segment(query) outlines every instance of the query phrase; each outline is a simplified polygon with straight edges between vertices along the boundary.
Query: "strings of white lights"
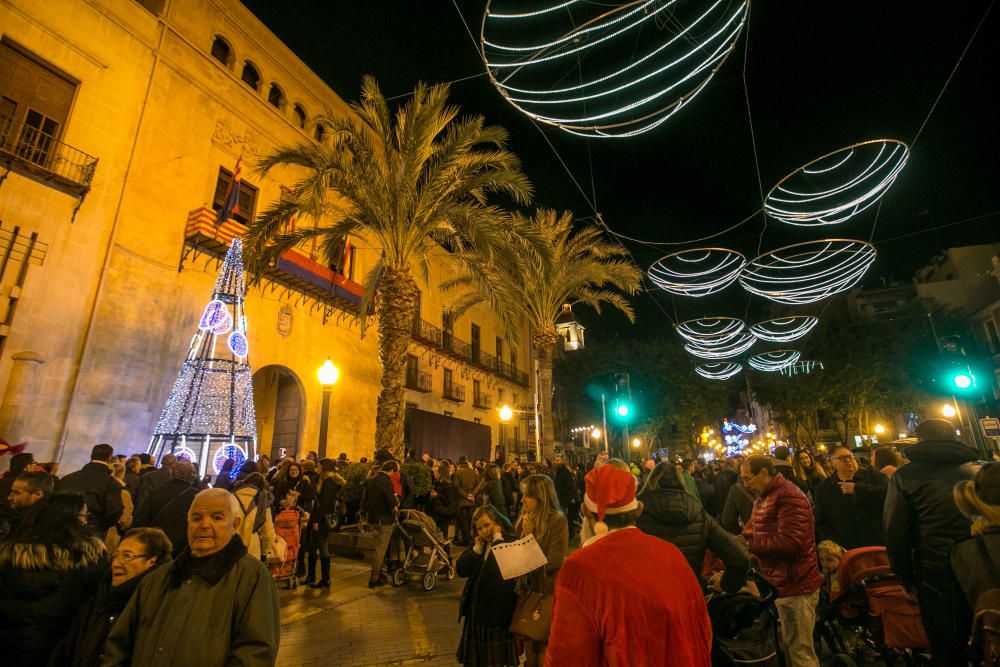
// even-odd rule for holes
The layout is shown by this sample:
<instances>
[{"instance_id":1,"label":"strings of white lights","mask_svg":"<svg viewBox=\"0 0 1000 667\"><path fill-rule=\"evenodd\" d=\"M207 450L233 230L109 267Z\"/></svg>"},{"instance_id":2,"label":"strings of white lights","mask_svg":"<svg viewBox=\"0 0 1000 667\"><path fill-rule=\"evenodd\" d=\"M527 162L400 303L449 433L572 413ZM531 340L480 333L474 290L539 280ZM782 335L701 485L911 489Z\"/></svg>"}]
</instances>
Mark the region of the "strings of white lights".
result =
<instances>
[{"instance_id":1,"label":"strings of white lights","mask_svg":"<svg viewBox=\"0 0 1000 667\"><path fill-rule=\"evenodd\" d=\"M752 293L780 303L796 305L812 303L851 288L858 282L877 257L874 245L858 240L828 239L794 244L765 253L748 264L743 270L739 279L744 288Z\"/></svg>"},{"instance_id":2,"label":"strings of white lights","mask_svg":"<svg viewBox=\"0 0 1000 667\"><path fill-rule=\"evenodd\" d=\"M738 336L745 329L745 323L739 319L728 317L703 317L683 322L675 326L678 334L686 340L697 345L721 345Z\"/></svg>"},{"instance_id":3,"label":"strings of white lights","mask_svg":"<svg viewBox=\"0 0 1000 667\"><path fill-rule=\"evenodd\" d=\"M700 365L694 369L697 374L704 378L712 380L724 380L729 379L740 373L744 369L741 364L733 362L714 362Z\"/></svg>"},{"instance_id":4,"label":"strings of white lights","mask_svg":"<svg viewBox=\"0 0 1000 667\"><path fill-rule=\"evenodd\" d=\"M814 370L823 370L824 366L822 362L813 360L802 360L781 368L779 372L783 375L791 377L800 374L806 374L810 373Z\"/></svg>"},{"instance_id":5,"label":"strings of white lights","mask_svg":"<svg viewBox=\"0 0 1000 667\"><path fill-rule=\"evenodd\" d=\"M747 363L753 368L759 371L768 372L777 372L784 368L797 362L801 356L800 352L793 350L777 350L754 355L748 358Z\"/></svg>"},{"instance_id":6,"label":"strings of white lights","mask_svg":"<svg viewBox=\"0 0 1000 667\"><path fill-rule=\"evenodd\" d=\"M750 332L759 339L767 342L782 343L793 341L803 337L813 329L818 322L818 318L813 316L792 316L788 317L778 318L767 320L750 326Z\"/></svg>"},{"instance_id":7,"label":"strings of white lights","mask_svg":"<svg viewBox=\"0 0 1000 667\"><path fill-rule=\"evenodd\" d=\"M516 108L535 120L580 136L605 138L634 136L659 126L696 96L705 87L733 49L747 18L748 0L716 0L707 4L690 0L652 0L612 3L577 2L562 0L488 0L480 32L480 52L493 85Z\"/></svg>"},{"instance_id":8,"label":"strings of white lights","mask_svg":"<svg viewBox=\"0 0 1000 667\"><path fill-rule=\"evenodd\" d=\"M686 343L683 348L694 356L704 359L716 360L732 358L745 352L751 348L757 340L756 337L749 333L742 333L723 344L719 345L711 346L693 343Z\"/></svg>"},{"instance_id":9,"label":"strings of white lights","mask_svg":"<svg viewBox=\"0 0 1000 667\"><path fill-rule=\"evenodd\" d=\"M893 183L907 162L909 150L905 143L892 139L880 139L855 144L820 157L797 169L775 185L766 197L764 207L769 216L785 223L801 226L834 225L845 221L876 203Z\"/></svg>"},{"instance_id":10,"label":"strings of white lights","mask_svg":"<svg viewBox=\"0 0 1000 667\"><path fill-rule=\"evenodd\" d=\"M680 251L667 255L653 263L648 270L649 279L658 287L670 293L685 296L701 297L720 291L737 280L747 263L746 258L740 253L732 250L720 248L700 248Z\"/></svg>"}]
</instances>

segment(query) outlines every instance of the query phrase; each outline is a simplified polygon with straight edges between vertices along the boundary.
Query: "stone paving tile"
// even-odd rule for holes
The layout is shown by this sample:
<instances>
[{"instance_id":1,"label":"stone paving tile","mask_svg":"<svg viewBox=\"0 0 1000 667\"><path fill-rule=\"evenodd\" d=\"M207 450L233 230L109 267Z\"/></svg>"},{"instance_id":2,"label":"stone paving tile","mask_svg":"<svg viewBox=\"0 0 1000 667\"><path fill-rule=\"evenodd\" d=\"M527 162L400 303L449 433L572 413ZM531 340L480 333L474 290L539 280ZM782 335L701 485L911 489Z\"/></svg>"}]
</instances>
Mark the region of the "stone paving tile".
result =
<instances>
[{"instance_id":1,"label":"stone paving tile","mask_svg":"<svg viewBox=\"0 0 1000 667\"><path fill-rule=\"evenodd\" d=\"M425 592L416 578L399 588L388 586L373 590L366 588L369 568L366 562L333 557L332 586L329 592L299 587L298 591L281 590L282 632L277 664L283 667L433 667L458 665L454 656L461 630L457 617L458 605L464 580L458 578L450 582L442 576L433 591Z\"/></svg>"}]
</instances>

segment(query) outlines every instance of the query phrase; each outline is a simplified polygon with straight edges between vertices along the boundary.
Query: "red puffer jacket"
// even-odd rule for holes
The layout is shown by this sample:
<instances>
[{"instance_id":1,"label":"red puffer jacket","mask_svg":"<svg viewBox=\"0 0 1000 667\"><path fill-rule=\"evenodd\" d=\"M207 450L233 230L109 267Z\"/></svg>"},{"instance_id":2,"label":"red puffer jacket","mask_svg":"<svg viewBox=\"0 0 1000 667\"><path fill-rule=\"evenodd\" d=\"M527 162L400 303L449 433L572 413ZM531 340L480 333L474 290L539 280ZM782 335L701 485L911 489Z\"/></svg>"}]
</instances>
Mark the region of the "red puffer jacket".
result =
<instances>
[{"instance_id":1,"label":"red puffer jacket","mask_svg":"<svg viewBox=\"0 0 1000 667\"><path fill-rule=\"evenodd\" d=\"M815 541L815 520L810 502L796 486L778 473L771 480L755 503L752 518L745 531L749 552L758 559L762 575L777 588L780 597L807 594L817 590L821 583Z\"/></svg>"}]
</instances>

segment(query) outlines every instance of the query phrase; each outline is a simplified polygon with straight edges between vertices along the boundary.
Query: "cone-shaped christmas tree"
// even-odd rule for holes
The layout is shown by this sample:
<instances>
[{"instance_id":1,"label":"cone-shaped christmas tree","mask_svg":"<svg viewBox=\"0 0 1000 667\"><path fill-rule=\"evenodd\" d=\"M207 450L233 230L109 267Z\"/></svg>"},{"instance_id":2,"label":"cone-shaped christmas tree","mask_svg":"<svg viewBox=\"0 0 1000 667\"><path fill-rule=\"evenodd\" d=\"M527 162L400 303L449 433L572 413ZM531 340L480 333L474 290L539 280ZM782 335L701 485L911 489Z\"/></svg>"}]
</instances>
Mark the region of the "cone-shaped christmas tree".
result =
<instances>
[{"instance_id":1,"label":"cone-shaped christmas tree","mask_svg":"<svg viewBox=\"0 0 1000 667\"><path fill-rule=\"evenodd\" d=\"M223 462L232 457L237 463L231 474L235 477L246 458L255 458L256 431L251 369L248 359L248 344L243 300L245 291L241 239L235 238L225 257L210 300L204 311L186 357L160 416L148 450L158 461L167 452L189 459L197 466L201 477L208 473L210 461L213 472L217 474Z\"/></svg>"}]
</instances>

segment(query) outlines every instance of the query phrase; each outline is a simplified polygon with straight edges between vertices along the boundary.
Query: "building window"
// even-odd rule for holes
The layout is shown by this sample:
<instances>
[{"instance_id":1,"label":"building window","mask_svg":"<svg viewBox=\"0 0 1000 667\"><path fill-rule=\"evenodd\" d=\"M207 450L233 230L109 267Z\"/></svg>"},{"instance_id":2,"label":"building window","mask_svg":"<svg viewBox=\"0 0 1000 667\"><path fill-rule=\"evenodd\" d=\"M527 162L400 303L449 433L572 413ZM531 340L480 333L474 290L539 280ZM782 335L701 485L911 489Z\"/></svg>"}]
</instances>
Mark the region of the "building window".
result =
<instances>
[{"instance_id":1,"label":"building window","mask_svg":"<svg viewBox=\"0 0 1000 667\"><path fill-rule=\"evenodd\" d=\"M5 146L10 142L17 142L19 155L21 144L26 142L29 146L21 157L36 161L32 156L47 156L53 140L57 140L60 129L65 125L78 83L62 74L31 54L4 40L0 44L0 103L0 129L5 130L0 140ZM24 123L19 136L7 136L18 131L11 129L20 123Z\"/></svg>"},{"instance_id":2,"label":"building window","mask_svg":"<svg viewBox=\"0 0 1000 667\"><path fill-rule=\"evenodd\" d=\"M271 83L268 94L268 102L277 109L283 109L285 104L285 97L283 92L277 84Z\"/></svg>"},{"instance_id":3,"label":"building window","mask_svg":"<svg viewBox=\"0 0 1000 667\"><path fill-rule=\"evenodd\" d=\"M510 351L510 363L513 370L517 370L517 355L516 350L512 347Z\"/></svg>"},{"instance_id":4,"label":"building window","mask_svg":"<svg viewBox=\"0 0 1000 667\"><path fill-rule=\"evenodd\" d=\"M307 117L306 113L303 107L299 104L295 104L293 108L293 116L297 125L301 128L305 128Z\"/></svg>"},{"instance_id":5,"label":"building window","mask_svg":"<svg viewBox=\"0 0 1000 667\"><path fill-rule=\"evenodd\" d=\"M503 359L503 341L501 337L496 337L495 343L496 349L496 358L498 363L502 363Z\"/></svg>"},{"instance_id":6,"label":"building window","mask_svg":"<svg viewBox=\"0 0 1000 667\"><path fill-rule=\"evenodd\" d=\"M233 215L233 219L245 225L253 220L258 193L258 189L241 178L238 202L238 211ZM229 189L229 185L232 178L232 172L220 166L213 202L213 208L217 211L221 209Z\"/></svg>"},{"instance_id":7,"label":"building window","mask_svg":"<svg viewBox=\"0 0 1000 667\"><path fill-rule=\"evenodd\" d=\"M443 374L444 393L449 395L452 391L453 387L453 373L451 369L444 369Z\"/></svg>"},{"instance_id":8,"label":"building window","mask_svg":"<svg viewBox=\"0 0 1000 667\"><path fill-rule=\"evenodd\" d=\"M481 341L481 331L479 326L475 324L471 324L471 347L472 361L477 363L480 361Z\"/></svg>"},{"instance_id":9,"label":"building window","mask_svg":"<svg viewBox=\"0 0 1000 667\"><path fill-rule=\"evenodd\" d=\"M227 67L231 67L232 61L232 50L227 41L220 36L216 36L211 47L211 56Z\"/></svg>"},{"instance_id":10,"label":"building window","mask_svg":"<svg viewBox=\"0 0 1000 667\"><path fill-rule=\"evenodd\" d=\"M326 130L322 124L317 123L314 129L314 137L317 142L322 142L325 136Z\"/></svg>"},{"instance_id":11,"label":"building window","mask_svg":"<svg viewBox=\"0 0 1000 667\"><path fill-rule=\"evenodd\" d=\"M985 329L991 354L996 354L1000 346L1000 337L998 337L998 332L993 320L985 320Z\"/></svg>"},{"instance_id":12,"label":"building window","mask_svg":"<svg viewBox=\"0 0 1000 667\"><path fill-rule=\"evenodd\" d=\"M473 395L475 404L479 404L480 398L481 384L479 380L473 380Z\"/></svg>"},{"instance_id":13,"label":"building window","mask_svg":"<svg viewBox=\"0 0 1000 667\"><path fill-rule=\"evenodd\" d=\"M256 91L259 91L261 79L259 72L250 62L245 62L243 68L241 76L242 81Z\"/></svg>"}]
</instances>

